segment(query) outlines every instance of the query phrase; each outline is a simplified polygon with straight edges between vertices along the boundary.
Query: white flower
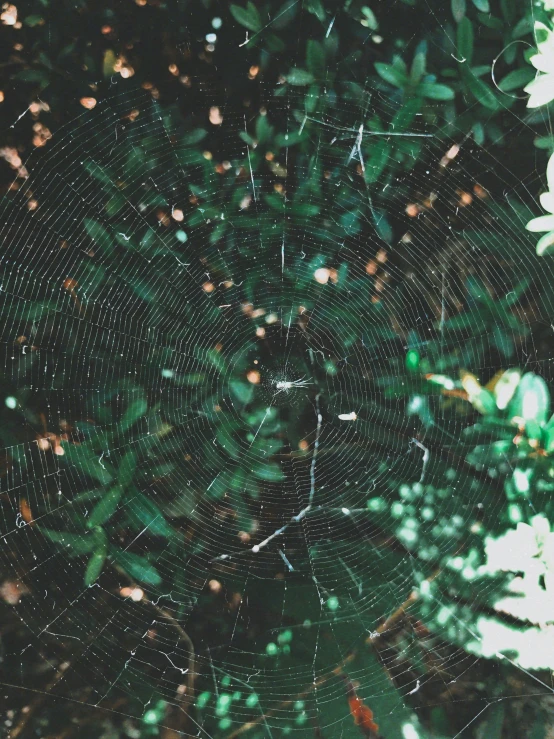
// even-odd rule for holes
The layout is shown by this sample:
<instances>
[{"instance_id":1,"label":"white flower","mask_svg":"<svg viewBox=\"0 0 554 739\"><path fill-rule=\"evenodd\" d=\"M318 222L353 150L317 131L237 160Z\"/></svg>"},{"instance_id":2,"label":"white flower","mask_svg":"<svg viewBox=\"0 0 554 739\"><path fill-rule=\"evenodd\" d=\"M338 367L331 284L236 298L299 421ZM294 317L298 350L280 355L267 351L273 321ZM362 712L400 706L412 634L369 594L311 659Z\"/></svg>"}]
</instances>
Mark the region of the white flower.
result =
<instances>
[{"instance_id":1,"label":"white flower","mask_svg":"<svg viewBox=\"0 0 554 739\"><path fill-rule=\"evenodd\" d=\"M527 223L526 229L532 232L547 232L538 242L536 246L536 253L541 256L551 249L549 248L554 246L554 155L551 155L547 167L547 179L549 191L541 194L540 199L541 205L550 214L537 217ZM552 75L553 95L554 99L554 75Z\"/></svg>"}]
</instances>

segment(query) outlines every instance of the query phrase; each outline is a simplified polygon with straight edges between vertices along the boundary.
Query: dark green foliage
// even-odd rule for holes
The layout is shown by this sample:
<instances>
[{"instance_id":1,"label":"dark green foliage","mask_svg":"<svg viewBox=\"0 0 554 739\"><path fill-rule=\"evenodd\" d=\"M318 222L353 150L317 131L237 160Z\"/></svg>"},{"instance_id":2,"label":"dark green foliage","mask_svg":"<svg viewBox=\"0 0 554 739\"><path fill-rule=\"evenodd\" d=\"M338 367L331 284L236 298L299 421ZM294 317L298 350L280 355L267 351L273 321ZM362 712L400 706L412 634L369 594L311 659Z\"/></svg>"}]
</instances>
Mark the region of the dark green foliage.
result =
<instances>
[{"instance_id":1,"label":"dark green foliage","mask_svg":"<svg viewBox=\"0 0 554 739\"><path fill-rule=\"evenodd\" d=\"M67 725L85 715L99 737L99 709L111 714L110 736L197 735L225 736L251 722L248 736L359 737L341 675L352 675L386 739L417 737L544 736L543 703L504 704L503 697L530 693L532 678L522 671L554 668L548 648L551 620L554 423L550 414L553 283L525 227L533 212L534 142L549 153L554 146L539 116L528 118L521 92L534 75L523 53L536 20L549 20L543 8L495 0L384 4L324 0L206 3L23 3L17 11L23 27L0 26L5 71L1 292L3 365L0 428L3 443L1 512L9 543L3 553L1 577L23 583L29 594L16 607L5 597L14 633L6 662L21 683L48 693L36 657L22 657L24 644L46 633L44 661L72 663L75 684L60 683ZM196 705L181 707L192 656L183 627L195 646ZM52 615L35 604L43 591L55 593ZM60 717L45 709L50 735L65 730ZM526 652L524 637L544 639L544 651ZM18 711L22 698L15 688L9 697ZM460 694L443 691L460 678ZM497 689L496 670L503 670L503 693ZM10 128L32 101L36 106ZM522 577L527 589L513 595Z\"/></svg>"}]
</instances>

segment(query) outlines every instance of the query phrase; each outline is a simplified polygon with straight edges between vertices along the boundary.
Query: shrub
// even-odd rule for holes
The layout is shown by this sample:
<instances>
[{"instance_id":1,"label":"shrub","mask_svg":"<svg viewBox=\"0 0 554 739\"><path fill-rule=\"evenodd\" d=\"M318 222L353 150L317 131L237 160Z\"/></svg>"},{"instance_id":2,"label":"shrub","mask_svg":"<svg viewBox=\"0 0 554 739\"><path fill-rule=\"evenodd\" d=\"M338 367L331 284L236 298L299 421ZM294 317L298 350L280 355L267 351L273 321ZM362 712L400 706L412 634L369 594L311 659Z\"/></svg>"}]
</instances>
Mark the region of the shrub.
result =
<instances>
[{"instance_id":1,"label":"shrub","mask_svg":"<svg viewBox=\"0 0 554 739\"><path fill-rule=\"evenodd\" d=\"M403 2L394 10L311 0L300 3L77 5L59 22L60 5L4 6L7 121L15 121L0 152L15 182L5 187L1 302L5 401L0 428L4 443L2 512L7 533L1 572L8 627L9 707L17 713L15 735L42 725L51 734L71 732L71 719L89 721L91 735L150 735L283 736L293 731L318 736L371 736L517 736L530 727L540 736L547 723L544 703L515 702L511 714L494 703L515 691L520 697L534 680L529 671L550 670L552 427L548 367L552 315L550 283L525 231L533 200L521 184L535 172L522 87L535 99L539 86L519 42L544 28L538 56L549 53L548 11L508 2L454 2L446 19L442 3ZM465 707L446 700L445 683L471 675L458 694ZM23 713L20 683L44 696ZM56 678L44 681L43 665L56 666ZM44 591L52 597L51 613L40 605ZM60 713L46 696L66 698ZM521 156L500 164L517 146Z\"/></svg>"}]
</instances>

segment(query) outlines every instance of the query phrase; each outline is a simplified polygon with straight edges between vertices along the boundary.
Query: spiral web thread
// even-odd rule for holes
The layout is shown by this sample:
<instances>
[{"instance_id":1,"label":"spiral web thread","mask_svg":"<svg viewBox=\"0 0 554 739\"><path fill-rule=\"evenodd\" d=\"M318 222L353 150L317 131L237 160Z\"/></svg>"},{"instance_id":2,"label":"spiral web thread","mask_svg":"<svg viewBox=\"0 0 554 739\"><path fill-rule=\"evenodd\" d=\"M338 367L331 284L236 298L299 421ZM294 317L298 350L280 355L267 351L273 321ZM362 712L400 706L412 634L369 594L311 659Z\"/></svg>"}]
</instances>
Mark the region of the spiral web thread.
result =
<instances>
[{"instance_id":1,"label":"spiral web thread","mask_svg":"<svg viewBox=\"0 0 554 739\"><path fill-rule=\"evenodd\" d=\"M49 646L41 658L57 669L57 656L72 654L71 671L95 686L71 699L111 710L113 693L136 691L135 680L143 684L138 699L145 712L156 690L181 712L190 668L213 683L215 697L238 690L232 726L223 727L215 702L190 718L192 736L232 736L242 722L254 721L260 736L277 736L293 710L297 732L312 736L315 724L325 736L358 736L346 709L342 682L324 678L346 660L349 676L377 715L384 737L402 714L410 725L411 711L388 680L382 664L359 649L409 597L421 565L407 550L393 565L368 526L367 500L373 491L397 488L401 479L424 485L434 482L434 448L418 418L399 416L383 399L384 388L370 382L379 365L391 376L408 348L383 329L349 287L349 281L370 281L367 266L384 244L351 231L346 220L327 230L293 216L295 184L287 179L288 149L280 151L277 179L287 192L280 213L275 210L271 233L255 225L275 181L248 166L253 152L239 137L254 110L240 118L219 105L223 123L209 132L233 169L245 168L240 187L249 194L231 212L213 160L190 152L155 105L141 93L122 91L61 133L17 193L18 210L4 223L1 296L5 312L29 307L20 329L31 324L31 334L18 344L13 322L3 325L4 372L27 402L39 394L47 407L47 429L73 423L98 452L93 458L75 460L79 444L63 443L64 455L47 453L36 439L3 450L16 462L1 480L2 492L14 501L14 519L4 521L3 557L11 570L34 554L31 579L52 567L60 568L69 593L36 593L16 606L29 638L21 653ZM73 525L72 510L88 516L96 499L75 495L98 485L112 458L120 459L132 449L141 460L139 480L122 502L131 519L140 490L194 522L191 552L162 549L154 564L170 590L160 586L122 593L127 583L120 571L83 588L81 561L46 552L41 526L86 535ZM416 124L404 139L418 142L429 155L427 169L398 177L405 189L440 196L479 180L479 167L505 168L467 139L452 150L436 132ZM303 127L334 170L330 183L348 189L365 167L362 145L367 107L351 103L351 127L343 126L328 113L298 122L291 115L293 92L273 103L291 133ZM443 317L456 290L456 265L475 262L480 249L469 234L476 230L470 215L457 231L453 264L424 252L425 237L434 235L423 217L405 255L414 276L425 259L431 285L441 284ZM222 583L231 602L232 628L206 649L198 639L195 659L176 622L186 631L198 602ZM414 280L410 289L387 295L405 333L440 336L445 322L421 311L423 293ZM238 469L255 470L269 462L285 479L244 477L238 522L204 504L211 494L227 489ZM98 420L109 397L125 408L140 403L139 386L146 385L149 409L141 413L131 439L111 447L112 432L125 421ZM275 450L266 429L298 413L304 454L286 446ZM260 604L267 604L274 621L250 643L239 634ZM147 555L152 545L149 525L141 526L137 513L133 530L120 548ZM455 473L463 425L442 427L439 420L432 431L453 454L450 464ZM481 491L459 485L454 509L468 527ZM296 659L273 658L266 649L284 629L292 630ZM124 190L102 174L133 151L144 151L128 168ZM516 241L522 232L515 210L513 220L496 221L488 239ZM240 387L254 391L260 411L246 436ZM497 262L487 274L494 287L510 286L513 277ZM231 215L232 241L210 239L215 218L222 224ZM175 211L192 213L190 182L202 216L192 228ZM21 497L42 514L30 524L17 512ZM520 364L534 365L533 347L519 343ZM116 216L106 216L106 197L124 198ZM321 206L317 192L303 192L301 205ZM445 196L444 220L463 217ZM392 192L383 216L397 212L401 199ZM116 264L108 255L113 242L127 250ZM282 707L312 685L308 702ZM50 690L72 697L63 675ZM391 670L398 655L386 650L379 657ZM544 265L532 276L539 286L549 276ZM489 367L467 361L472 370L486 377ZM80 377L79 387L64 386L68 374ZM420 681L406 684L404 694L419 692ZM214 398L230 398L224 409L214 410ZM224 446L235 437L239 448L230 456ZM371 91L382 109L389 103L375 91ZM164 208L170 225L156 225ZM529 245L523 242L520 259L527 260ZM188 455L191 438L201 454ZM467 659L460 650L450 667ZM123 366L129 382L119 388ZM147 286L155 299L142 301ZM401 273L392 263L391 282ZM253 519L258 529L241 530ZM460 346L470 360L473 348ZM489 707L480 705L473 720ZM183 571L176 580L175 561Z\"/></svg>"}]
</instances>

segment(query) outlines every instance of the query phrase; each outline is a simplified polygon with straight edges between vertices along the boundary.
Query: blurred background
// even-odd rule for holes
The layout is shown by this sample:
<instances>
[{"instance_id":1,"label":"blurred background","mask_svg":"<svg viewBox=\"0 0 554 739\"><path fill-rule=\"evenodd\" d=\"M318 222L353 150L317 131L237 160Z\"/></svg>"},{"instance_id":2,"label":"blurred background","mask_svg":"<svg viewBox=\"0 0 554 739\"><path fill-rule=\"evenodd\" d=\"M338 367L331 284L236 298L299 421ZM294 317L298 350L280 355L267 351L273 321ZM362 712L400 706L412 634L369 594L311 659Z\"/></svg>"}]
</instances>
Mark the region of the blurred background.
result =
<instances>
[{"instance_id":1,"label":"blurred background","mask_svg":"<svg viewBox=\"0 0 554 739\"><path fill-rule=\"evenodd\" d=\"M554 97L554 7L549 0L270 0L234 4L212 0L124 0L110 3L26 0L0 8L0 535L0 732L9 738L240 737L547 739L554 736L554 503L553 331L554 168L551 114Z\"/></svg>"}]
</instances>

